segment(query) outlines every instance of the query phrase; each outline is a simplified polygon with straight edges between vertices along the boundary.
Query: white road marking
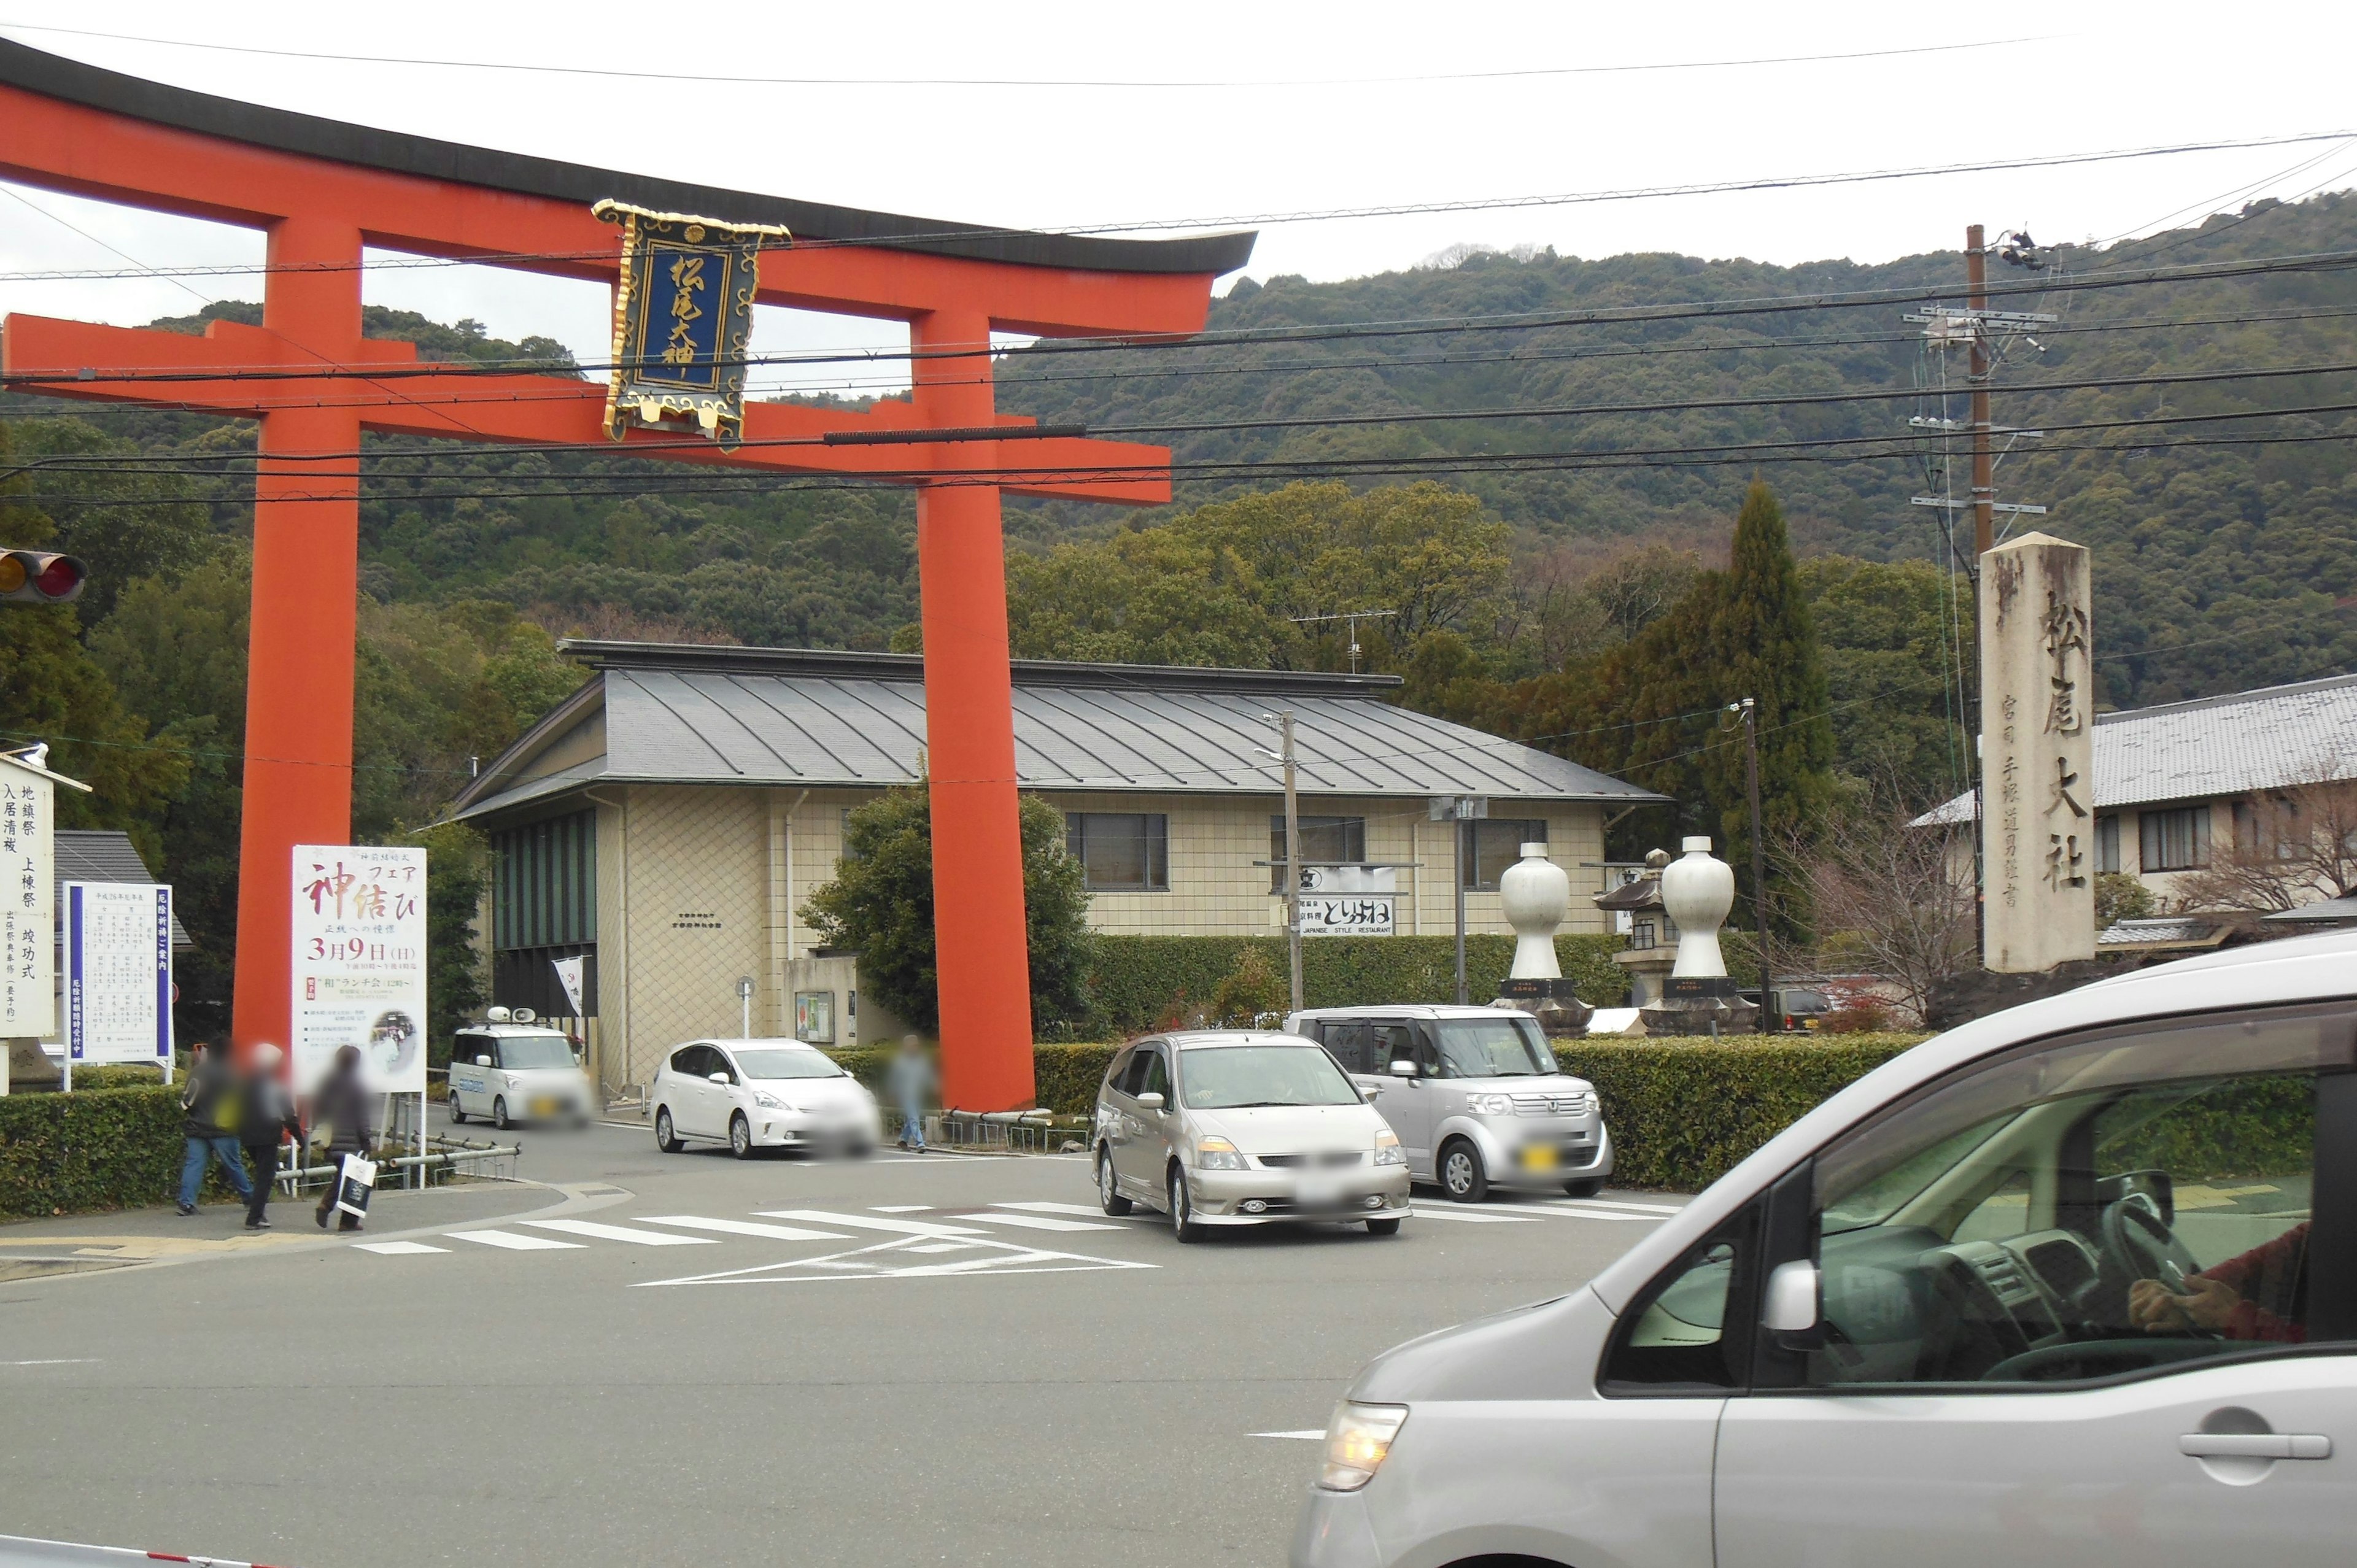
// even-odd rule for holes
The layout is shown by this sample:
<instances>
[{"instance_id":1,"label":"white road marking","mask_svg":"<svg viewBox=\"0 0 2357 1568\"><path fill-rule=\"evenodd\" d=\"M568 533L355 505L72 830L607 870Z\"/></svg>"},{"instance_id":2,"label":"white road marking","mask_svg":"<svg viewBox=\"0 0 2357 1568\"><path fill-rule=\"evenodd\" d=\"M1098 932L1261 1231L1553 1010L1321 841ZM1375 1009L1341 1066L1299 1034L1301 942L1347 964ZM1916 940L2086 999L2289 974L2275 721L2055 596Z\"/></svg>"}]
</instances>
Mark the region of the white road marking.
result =
<instances>
[{"instance_id":1,"label":"white road marking","mask_svg":"<svg viewBox=\"0 0 2357 1568\"><path fill-rule=\"evenodd\" d=\"M974 1213L964 1217L986 1223L1051 1231L1092 1231L1123 1230L1131 1228L1101 1220L1091 1222L1032 1214Z\"/></svg>"},{"instance_id":2,"label":"white road marking","mask_svg":"<svg viewBox=\"0 0 2357 1568\"><path fill-rule=\"evenodd\" d=\"M959 1241L942 1241L916 1244L906 1249L911 1253L936 1254L974 1250L976 1243Z\"/></svg>"},{"instance_id":3,"label":"white road marking","mask_svg":"<svg viewBox=\"0 0 2357 1568\"><path fill-rule=\"evenodd\" d=\"M870 1206L871 1211L881 1213L909 1213L929 1211L933 1207L929 1205L895 1205L891 1206Z\"/></svg>"},{"instance_id":4,"label":"white road marking","mask_svg":"<svg viewBox=\"0 0 2357 1568\"><path fill-rule=\"evenodd\" d=\"M534 1228L640 1245L659 1247L716 1244L715 1238L697 1236L681 1236L662 1232L583 1220L554 1219L522 1221Z\"/></svg>"},{"instance_id":5,"label":"white road marking","mask_svg":"<svg viewBox=\"0 0 2357 1568\"><path fill-rule=\"evenodd\" d=\"M447 1253L450 1250L414 1241L404 1240L354 1243L355 1249L385 1255L406 1255Z\"/></svg>"},{"instance_id":6,"label":"white road marking","mask_svg":"<svg viewBox=\"0 0 2357 1568\"><path fill-rule=\"evenodd\" d=\"M987 1234L970 1228L933 1222L858 1216L813 1209L790 1209L786 1210L757 1211L766 1217L932 1238L970 1237Z\"/></svg>"},{"instance_id":7,"label":"white road marking","mask_svg":"<svg viewBox=\"0 0 2357 1568\"><path fill-rule=\"evenodd\" d=\"M497 1230L476 1230L444 1233L448 1238L468 1240L500 1248L517 1251L542 1250L579 1249L583 1244Z\"/></svg>"},{"instance_id":8,"label":"white road marking","mask_svg":"<svg viewBox=\"0 0 2357 1568\"><path fill-rule=\"evenodd\" d=\"M1494 1210L1503 1215L1538 1216L1551 1218L1571 1217L1587 1219L1652 1224L1660 1222L1654 1216L1614 1212L1569 1205L1547 1205L1486 1202L1477 1207L1486 1211Z\"/></svg>"},{"instance_id":9,"label":"white road marking","mask_svg":"<svg viewBox=\"0 0 2357 1568\"><path fill-rule=\"evenodd\" d=\"M1157 1268L1157 1264L1048 1251L1015 1243L992 1240L968 1241L947 1247L913 1237L902 1237L834 1255L638 1283L647 1285L752 1284L866 1279L935 1278L974 1274L1032 1273ZM983 1254L947 1262L909 1262L912 1255L934 1253L939 1251L960 1251Z\"/></svg>"},{"instance_id":10,"label":"white road marking","mask_svg":"<svg viewBox=\"0 0 2357 1568\"><path fill-rule=\"evenodd\" d=\"M1544 1206L1577 1209L1589 1208L1620 1209L1663 1215L1674 1215L1683 1211L1683 1206L1657 1204L1609 1199L1564 1199L1544 1201Z\"/></svg>"},{"instance_id":11,"label":"white road marking","mask_svg":"<svg viewBox=\"0 0 2357 1568\"><path fill-rule=\"evenodd\" d=\"M1250 1437L1262 1438L1321 1441L1328 1435L1324 1429L1267 1432L1249 1434Z\"/></svg>"},{"instance_id":12,"label":"white road marking","mask_svg":"<svg viewBox=\"0 0 2357 1568\"><path fill-rule=\"evenodd\" d=\"M679 1215L641 1217L645 1223L671 1225L697 1230L783 1240L849 1240L853 1239L842 1233L745 1220Z\"/></svg>"},{"instance_id":13,"label":"white road marking","mask_svg":"<svg viewBox=\"0 0 2357 1568\"><path fill-rule=\"evenodd\" d=\"M990 1208L1050 1214L1082 1216L1094 1219L1102 1216L1102 1208L1098 1206L1049 1201L1014 1201L993 1203Z\"/></svg>"},{"instance_id":14,"label":"white road marking","mask_svg":"<svg viewBox=\"0 0 2357 1568\"><path fill-rule=\"evenodd\" d=\"M12 1367L27 1367L84 1364L99 1364L101 1359L91 1358L72 1358L69 1359L47 1359L15 1360L0 1364Z\"/></svg>"},{"instance_id":15,"label":"white road marking","mask_svg":"<svg viewBox=\"0 0 2357 1568\"><path fill-rule=\"evenodd\" d=\"M1530 1216L1497 1213L1474 1212L1465 1208L1427 1205L1412 1205L1411 1211L1415 1217L1478 1223L1518 1223L1535 1222L1535 1219Z\"/></svg>"}]
</instances>

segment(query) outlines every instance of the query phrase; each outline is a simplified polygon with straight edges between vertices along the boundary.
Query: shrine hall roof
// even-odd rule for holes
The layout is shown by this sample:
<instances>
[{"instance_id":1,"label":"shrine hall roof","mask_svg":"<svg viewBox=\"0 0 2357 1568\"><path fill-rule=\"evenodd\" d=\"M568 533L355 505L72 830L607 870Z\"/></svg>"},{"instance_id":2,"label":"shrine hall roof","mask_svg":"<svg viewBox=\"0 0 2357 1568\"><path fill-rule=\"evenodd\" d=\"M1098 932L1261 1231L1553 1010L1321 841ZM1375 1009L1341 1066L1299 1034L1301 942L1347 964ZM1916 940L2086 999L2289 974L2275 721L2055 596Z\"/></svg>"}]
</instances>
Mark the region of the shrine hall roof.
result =
<instances>
[{"instance_id":1,"label":"shrine hall roof","mask_svg":"<svg viewBox=\"0 0 2357 1568\"><path fill-rule=\"evenodd\" d=\"M1398 676L1015 660L1013 694L1017 780L1023 789L1268 794L1278 790L1276 708L1295 713L1299 789L1311 794L1422 798L1459 793L1534 801L1651 802L1665 798L1536 749L1388 703ZM501 812L612 782L875 788L918 783L925 775L926 714L920 656L836 651L576 641L559 645L597 672L468 784L453 807L460 819Z\"/></svg>"},{"instance_id":2,"label":"shrine hall roof","mask_svg":"<svg viewBox=\"0 0 2357 1568\"><path fill-rule=\"evenodd\" d=\"M736 222L785 225L797 238L877 245L966 259L1112 273L1220 274L1245 266L1257 235L1240 231L1156 240L1036 232L866 210L609 170L361 125L211 95L111 70L0 39L0 83L119 115L258 146L374 169L541 197L587 208L602 199Z\"/></svg>"}]
</instances>

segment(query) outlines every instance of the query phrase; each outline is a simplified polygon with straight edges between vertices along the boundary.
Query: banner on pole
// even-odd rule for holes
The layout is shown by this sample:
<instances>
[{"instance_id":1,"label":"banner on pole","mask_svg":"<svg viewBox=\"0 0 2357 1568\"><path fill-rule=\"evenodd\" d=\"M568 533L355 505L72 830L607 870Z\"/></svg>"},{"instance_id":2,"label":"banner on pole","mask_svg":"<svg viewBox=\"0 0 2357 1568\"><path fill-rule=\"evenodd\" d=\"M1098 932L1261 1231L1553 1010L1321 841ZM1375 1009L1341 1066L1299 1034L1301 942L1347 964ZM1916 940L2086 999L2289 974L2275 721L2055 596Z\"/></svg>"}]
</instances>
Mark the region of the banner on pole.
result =
<instances>
[{"instance_id":1,"label":"banner on pole","mask_svg":"<svg viewBox=\"0 0 2357 1568\"><path fill-rule=\"evenodd\" d=\"M583 1016L586 990L586 968L587 961L586 955L551 961L560 984L571 1005L571 1016Z\"/></svg>"},{"instance_id":2,"label":"banner on pole","mask_svg":"<svg viewBox=\"0 0 2357 1568\"><path fill-rule=\"evenodd\" d=\"M732 450L741 438L751 314L758 285L758 256L764 245L785 245L791 237L782 226L725 223L716 220L651 210L608 199L593 205L596 217L622 225L624 234L619 284L614 296L613 353L605 422L608 438L620 441L630 428L699 432Z\"/></svg>"},{"instance_id":3,"label":"banner on pole","mask_svg":"<svg viewBox=\"0 0 2357 1568\"><path fill-rule=\"evenodd\" d=\"M0 1038L44 1037L56 1029L56 916L54 905L54 784L45 769L0 755Z\"/></svg>"},{"instance_id":4,"label":"banner on pole","mask_svg":"<svg viewBox=\"0 0 2357 1568\"><path fill-rule=\"evenodd\" d=\"M372 1091L422 1095L425 1090L426 951L426 853L423 849L339 845L296 845L292 863L292 1036L287 1047L297 1093L307 1093L328 1074L338 1050L346 1044L360 1047Z\"/></svg>"},{"instance_id":5,"label":"banner on pole","mask_svg":"<svg viewBox=\"0 0 2357 1568\"><path fill-rule=\"evenodd\" d=\"M70 882L64 885L69 1059L74 1066L124 1062L169 1063L173 1052L171 918L171 888L162 885Z\"/></svg>"}]
</instances>

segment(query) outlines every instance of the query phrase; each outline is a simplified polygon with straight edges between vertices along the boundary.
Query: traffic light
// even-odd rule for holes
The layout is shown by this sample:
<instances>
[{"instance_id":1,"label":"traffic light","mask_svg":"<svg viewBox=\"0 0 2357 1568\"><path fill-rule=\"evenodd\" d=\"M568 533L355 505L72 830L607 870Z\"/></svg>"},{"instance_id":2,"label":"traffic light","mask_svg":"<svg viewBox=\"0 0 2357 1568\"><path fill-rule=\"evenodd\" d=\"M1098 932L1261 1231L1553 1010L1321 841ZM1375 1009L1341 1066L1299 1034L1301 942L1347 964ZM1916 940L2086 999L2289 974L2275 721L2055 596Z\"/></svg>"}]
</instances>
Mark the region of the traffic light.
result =
<instances>
[{"instance_id":1,"label":"traffic light","mask_svg":"<svg viewBox=\"0 0 2357 1568\"><path fill-rule=\"evenodd\" d=\"M70 555L29 550L0 549L0 604L60 604L78 598L85 584L88 571L81 561Z\"/></svg>"}]
</instances>

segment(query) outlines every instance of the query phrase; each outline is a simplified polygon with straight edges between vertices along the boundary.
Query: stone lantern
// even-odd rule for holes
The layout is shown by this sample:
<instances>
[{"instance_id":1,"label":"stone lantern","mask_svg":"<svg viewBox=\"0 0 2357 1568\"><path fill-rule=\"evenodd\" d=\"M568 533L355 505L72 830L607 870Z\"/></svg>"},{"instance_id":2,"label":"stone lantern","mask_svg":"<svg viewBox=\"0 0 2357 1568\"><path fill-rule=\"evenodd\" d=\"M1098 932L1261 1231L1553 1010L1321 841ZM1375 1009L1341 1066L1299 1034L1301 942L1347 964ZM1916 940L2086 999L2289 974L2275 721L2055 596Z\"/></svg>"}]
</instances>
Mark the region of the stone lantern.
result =
<instances>
[{"instance_id":1,"label":"stone lantern","mask_svg":"<svg viewBox=\"0 0 2357 1568\"><path fill-rule=\"evenodd\" d=\"M1521 844L1522 858L1501 874L1500 889L1502 911L1517 935L1516 948L1509 974L1492 1005L1531 1012L1549 1036L1584 1034L1593 1011L1562 976L1553 938L1569 910L1570 888L1568 875L1551 861L1544 843Z\"/></svg>"},{"instance_id":2,"label":"stone lantern","mask_svg":"<svg viewBox=\"0 0 2357 1568\"><path fill-rule=\"evenodd\" d=\"M1689 837L1683 840L1684 855L1662 868L1660 895L1665 915L1679 929L1677 955L1660 998L1640 1009L1648 1035L1719 1035L1753 1029L1758 1005L1739 998L1727 972L1717 933L1734 902L1735 880L1731 868L1711 854L1708 837Z\"/></svg>"}]
</instances>

